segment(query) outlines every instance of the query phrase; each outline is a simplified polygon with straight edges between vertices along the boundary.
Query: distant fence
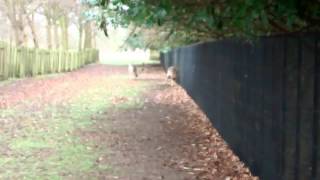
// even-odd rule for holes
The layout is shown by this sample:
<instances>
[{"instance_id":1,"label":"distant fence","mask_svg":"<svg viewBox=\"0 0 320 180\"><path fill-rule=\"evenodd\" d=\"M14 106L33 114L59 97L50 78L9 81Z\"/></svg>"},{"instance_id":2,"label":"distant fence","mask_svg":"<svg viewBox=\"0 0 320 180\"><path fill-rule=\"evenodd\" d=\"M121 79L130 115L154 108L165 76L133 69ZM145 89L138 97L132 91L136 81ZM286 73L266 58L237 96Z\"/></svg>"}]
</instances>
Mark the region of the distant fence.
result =
<instances>
[{"instance_id":1,"label":"distant fence","mask_svg":"<svg viewBox=\"0 0 320 180\"><path fill-rule=\"evenodd\" d=\"M99 54L98 50L93 49L89 49L81 51L65 50L54 50L34 49L22 47L14 47L9 45L5 43L0 42L0 80L4 80L9 78L18 77L34 76L42 74L55 73L70 71L77 69L87 64L94 62L98 60Z\"/></svg>"},{"instance_id":2,"label":"distant fence","mask_svg":"<svg viewBox=\"0 0 320 180\"><path fill-rule=\"evenodd\" d=\"M320 34L315 32L310 34L299 34L284 36L262 37L251 43L238 39L231 39L194 45L176 49L161 56L161 62L165 68L172 65L178 67L178 81L207 115L224 138L237 155L250 167L252 172L264 180L320 180L320 174L320 88Z\"/></svg>"}]
</instances>

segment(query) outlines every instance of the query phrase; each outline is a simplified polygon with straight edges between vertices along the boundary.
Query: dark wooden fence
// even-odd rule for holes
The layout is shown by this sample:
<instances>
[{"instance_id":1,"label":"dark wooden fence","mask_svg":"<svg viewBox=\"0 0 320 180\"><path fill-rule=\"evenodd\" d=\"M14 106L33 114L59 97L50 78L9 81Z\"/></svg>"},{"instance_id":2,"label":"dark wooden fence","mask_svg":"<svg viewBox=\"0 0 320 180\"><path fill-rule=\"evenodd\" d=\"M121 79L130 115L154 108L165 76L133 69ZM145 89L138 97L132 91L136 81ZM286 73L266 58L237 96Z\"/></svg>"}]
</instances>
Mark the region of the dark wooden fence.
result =
<instances>
[{"instance_id":1,"label":"dark wooden fence","mask_svg":"<svg viewBox=\"0 0 320 180\"><path fill-rule=\"evenodd\" d=\"M320 33L314 33L310 34L299 34L284 36L262 37L250 42L239 39L231 39L194 45L176 49L161 56L161 62L165 68L172 65L178 68L178 81L212 121L214 127L218 130L234 151L251 169L254 174L265 180L320 180L320 113L319 109L320 99Z\"/></svg>"},{"instance_id":2,"label":"dark wooden fence","mask_svg":"<svg viewBox=\"0 0 320 180\"><path fill-rule=\"evenodd\" d=\"M85 65L90 63L97 62L99 58L99 51L95 49L86 49L82 51L68 50L52 50L38 49L22 47L15 47L3 42L0 42L0 81L10 78L31 76L42 75L40 74L56 73L70 71L77 69Z\"/></svg>"}]
</instances>

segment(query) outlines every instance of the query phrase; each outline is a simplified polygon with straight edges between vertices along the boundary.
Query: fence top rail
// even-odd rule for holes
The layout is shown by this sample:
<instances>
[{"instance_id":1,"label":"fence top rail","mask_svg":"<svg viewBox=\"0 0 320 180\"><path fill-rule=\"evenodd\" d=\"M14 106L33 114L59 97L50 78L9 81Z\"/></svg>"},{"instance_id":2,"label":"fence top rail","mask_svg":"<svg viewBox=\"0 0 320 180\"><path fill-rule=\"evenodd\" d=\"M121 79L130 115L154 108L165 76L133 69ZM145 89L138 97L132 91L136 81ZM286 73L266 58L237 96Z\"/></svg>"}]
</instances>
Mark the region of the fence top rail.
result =
<instances>
[{"instance_id":1,"label":"fence top rail","mask_svg":"<svg viewBox=\"0 0 320 180\"><path fill-rule=\"evenodd\" d=\"M201 42L196 43L180 47L176 48L174 48L176 51L177 49L192 48L198 46L214 43L224 42L228 42L233 41L243 43L248 43L253 44L260 40L268 39L273 38L290 38L309 37L313 38L320 39L320 32L293 32L295 33L277 34L271 35L267 35L257 36L250 39L246 39L242 37L229 37L222 39L212 39L207 41ZM171 52L173 49L171 50L170 50L166 52Z\"/></svg>"}]
</instances>

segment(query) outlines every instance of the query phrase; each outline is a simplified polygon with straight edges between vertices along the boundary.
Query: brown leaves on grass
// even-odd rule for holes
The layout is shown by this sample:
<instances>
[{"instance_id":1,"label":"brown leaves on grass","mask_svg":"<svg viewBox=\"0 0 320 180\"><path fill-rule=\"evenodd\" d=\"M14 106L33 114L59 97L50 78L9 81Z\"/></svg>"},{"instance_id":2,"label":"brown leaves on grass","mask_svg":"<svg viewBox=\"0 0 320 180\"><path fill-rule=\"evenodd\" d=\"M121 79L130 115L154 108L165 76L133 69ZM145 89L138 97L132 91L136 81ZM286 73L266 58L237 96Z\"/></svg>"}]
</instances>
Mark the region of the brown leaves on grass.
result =
<instances>
[{"instance_id":1,"label":"brown leaves on grass","mask_svg":"<svg viewBox=\"0 0 320 180\"><path fill-rule=\"evenodd\" d=\"M53 104L62 103L67 101L71 98L76 97L76 95L81 93L82 91L98 84L113 84L103 82L107 81L111 81L105 77L112 75L123 74L127 70L124 68L118 68L114 67L106 68L102 65L91 65L76 71L65 73L67 74L60 74L52 76L48 76L33 78L27 78L13 81L5 85L0 86L0 110L12 107L19 104L25 103L29 104L34 103L34 106L41 106L41 104Z\"/></svg>"},{"instance_id":2,"label":"brown leaves on grass","mask_svg":"<svg viewBox=\"0 0 320 180\"><path fill-rule=\"evenodd\" d=\"M127 102L128 100L128 98L127 97L119 96L115 96L111 98L111 103L115 105Z\"/></svg>"},{"instance_id":3,"label":"brown leaves on grass","mask_svg":"<svg viewBox=\"0 0 320 180\"><path fill-rule=\"evenodd\" d=\"M183 146L185 158L179 161L173 160L169 165L195 175L197 179L210 180L216 179L229 180L256 180L259 178L252 176L249 170L232 151L216 130L212 126L212 125L205 115L182 88L178 86L172 86L156 93L154 97L154 102L161 104L171 105L181 109L187 114L187 117L183 123L183 128L186 134L190 139L190 144ZM170 121L170 126L182 126L180 121L172 125Z\"/></svg>"}]
</instances>

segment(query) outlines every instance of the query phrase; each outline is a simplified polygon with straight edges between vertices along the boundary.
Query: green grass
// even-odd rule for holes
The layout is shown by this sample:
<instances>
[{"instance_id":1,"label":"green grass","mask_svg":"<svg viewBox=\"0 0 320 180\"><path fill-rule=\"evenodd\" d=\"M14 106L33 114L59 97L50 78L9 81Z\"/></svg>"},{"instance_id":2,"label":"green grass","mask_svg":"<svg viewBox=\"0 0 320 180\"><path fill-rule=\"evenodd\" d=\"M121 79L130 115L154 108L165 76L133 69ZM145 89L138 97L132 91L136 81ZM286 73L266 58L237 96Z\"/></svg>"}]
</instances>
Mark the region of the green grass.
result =
<instances>
[{"instance_id":1,"label":"green grass","mask_svg":"<svg viewBox=\"0 0 320 180\"><path fill-rule=\"evenodd\" d=\"M96 161L99 157L107 152L107 149L94 149L94 142L85 142L76 132L96 131L94 124L99 122L91 117L101 116L106 111L111 108L122 109L135 108L139 108L143 106L143 101L139 100L139 96L147 89L148 84L140 82L132 86L128 87L126 83L122 83L114 89L109 91L98 84L94 88L90 88L73 99L70 103L56 106L46 106L42 110L30 112L25 112L21 109L14 108L5 110L0 110L1 118L10 118L17 121L12 121L14 127L17 126L13 137L10 131L0 134L0 143L1 147L8 147L10 154L5 156L0 156L0 179L64 179L64 175L72 175L72 177L78 177L93 172L102 172L109 171L114 173L111 166L107 164L97 164ZM112 97L125 97L127 101L120 103L112 104ZM124 80L125 76L115 76L110 80L119 81ZM18 122L22 117L23 121Z\"/></svg>"},{"instance_id":2,"label":"green grass","mask_svg":"<svg viewBox=\"0 0 320 180\"><path fill-rule=\"evenodd\" d=\"M20 150L21 152L25 152L32 149L32 150L37 149L43 149L53 147L47 141L39 139L34 139L30 138L26 137L28 138L18 138L14 139L10 145L10 148L13 150Z\"/></svg>"},{"instance_id":3,"label":"green grass","mask_svg":"<svg viewBox=\"0 0 320 180\"><path fill-rule=\"evenodd\" d=\"M5 86L9 84L11 84L21 80L22 79L16 78L8 78L10 79L0 80L0 87Z\"/></svg>"}]
</instances>

